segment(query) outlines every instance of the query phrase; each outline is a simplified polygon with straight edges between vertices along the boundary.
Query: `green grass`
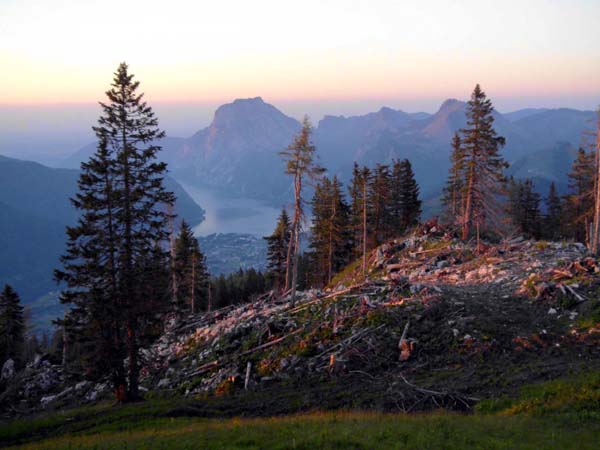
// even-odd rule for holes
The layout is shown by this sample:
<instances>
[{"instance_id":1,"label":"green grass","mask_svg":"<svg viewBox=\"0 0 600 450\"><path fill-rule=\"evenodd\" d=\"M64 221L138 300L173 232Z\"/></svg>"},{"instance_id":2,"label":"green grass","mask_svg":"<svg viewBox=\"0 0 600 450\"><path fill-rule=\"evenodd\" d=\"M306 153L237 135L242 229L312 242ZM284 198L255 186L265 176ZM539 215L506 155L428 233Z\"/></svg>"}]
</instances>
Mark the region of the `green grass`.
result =
<instances>
[{"instance_id":1,"label":"green grass","mask_svg":"<svg viewBox=\"0 0 600 450\"><path fill-rule=\"evenodd\" d=\"M444 412L415 415L354 411L316 412L276 417L211 419L185 416L187 408L193 409L194 401L179 399L156 399L137 404L115 407L108 404L56 413L35 419L18 421L0 427L0 444L21 444L24 449L271 449L372 449L376 448L417 449L596 449L600 439L600 372L590 372L579 376L524 387L518 397L482 401L475 414L467 415Z\"/></svg>"},{"instance_id":2,"label":"green grass","mask_svg":"<svg viewBox=\"0 0 600 450\"><path fill-rule=\"evenodd\" d=\"M527 414L538 416L546 416L559 415L564 419L579 422L590 420L600 421L600 372L588 372L575 377L550 381L543 383L528 385L522 388L520 394L517 398L503 398L483 401L477 406L477 410L482 413L491 413L505 415Z\"/></svg>"},{"instance_id":3,"label":"green grass","mask_svg":"<svg viewBox=\"0 0 600 450\"><path fill-rule=\"evenodd\" d=\"M554 418L537 418L523 415L506 417L490 416L464 416L446 413L412 416L405 415L358 412L337 412L333 413L319 413L282 417L246 419L164 419L130 430L93 432L59 437L27 444L19 448L36 449L186 449L208 448L213 449L347 449L401 448L414 449L463 449L467 448L498 449L597 448L600 424L592 423L566 427Z\"/></svg>"}]
</instances>

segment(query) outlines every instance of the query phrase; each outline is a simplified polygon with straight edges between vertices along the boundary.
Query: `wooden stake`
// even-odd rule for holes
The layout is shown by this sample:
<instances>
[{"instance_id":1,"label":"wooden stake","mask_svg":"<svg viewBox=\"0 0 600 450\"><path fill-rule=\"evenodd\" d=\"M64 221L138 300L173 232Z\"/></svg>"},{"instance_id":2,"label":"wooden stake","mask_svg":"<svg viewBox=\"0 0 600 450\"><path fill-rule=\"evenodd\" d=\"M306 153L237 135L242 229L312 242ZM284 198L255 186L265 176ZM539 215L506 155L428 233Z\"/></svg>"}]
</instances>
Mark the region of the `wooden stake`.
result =
<instances>
[{"instance_id":1,"label":"wooden stake","mask_svg":"<svg viewBox=\"0 0 600 450\"><path fill-rule=\"evenodd\" d=\"M406 340L406 338L410 323L410 321L409 320L406 324L400 339L398 346L400 353L399 360L402 361L406 361L410 356L410 348Z\"/></svg>"},{"instance_id":2,"label":"wooden stake","mask_svg":"<svg viewBox=\"0 0 600 450\"><path fill-rule=\"evenodd\" d=\"M250 376L252 363L249 360L247 364L246 371L244 385L244 390L247 390Z\"/></svg>"}]
</instances>

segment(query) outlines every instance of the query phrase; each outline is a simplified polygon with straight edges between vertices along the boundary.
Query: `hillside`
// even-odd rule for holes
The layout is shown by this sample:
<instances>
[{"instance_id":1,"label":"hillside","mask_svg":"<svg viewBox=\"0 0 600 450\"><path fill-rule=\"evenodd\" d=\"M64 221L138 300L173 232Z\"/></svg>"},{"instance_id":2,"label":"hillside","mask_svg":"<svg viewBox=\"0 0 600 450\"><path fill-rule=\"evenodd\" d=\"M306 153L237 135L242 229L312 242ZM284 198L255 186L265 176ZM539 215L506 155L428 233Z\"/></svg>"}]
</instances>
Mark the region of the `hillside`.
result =
<instances>
[{"instance_id":1,"label":"hillside","mask_svg":"<svg viewBox=\"0 0 600 450\"><path fill-rule=\"evenodd\" d=\"M50 168L34 162L0 156L0 284L9 283L19 292L24 303L28 304L58 288L53 280L53 270L59 266L58 256L63 252L66 237L65 226L74 224L77 219L77 213L69 200L76 193L79 170ZM177 196L175 212L192 224L199 224L204 219L204 212L173 178L167 177L164 185ZM47 304L47 297L42 303Z\"/></svg>"},{"instance_id":2,"label":"hillside","mask_svg":"<svg viewBox=\"0 0 600 450\"><path fill-rule=\"evenodd\" d=\"M288 297L278 298L270 294L252 303L221 309L179 322L165 321L165 334L143 352L145 362L140 385L153 395L179 396L186 405L172 414L207 416L218 414L230 415L281 414L310 410L346 408L412 412L442 408L469 412L483 400L515 395L523 385L545 381L600 368L600 306L596 298L600 283L600 266L579 244L519 241L483 245L479 254L473 246L454 239L436 224L429 223L411 235L390 242L370 253L367 280L357 264L349 266L327 290L303 292L293 306ZM0 400L5 415L94 403L111 396L108 384L99 379L94 382L66 379L60 366L43 357L15 378ZM17 398L21 400L16 411L13 407Z\"/></svg>"}]
</instances>

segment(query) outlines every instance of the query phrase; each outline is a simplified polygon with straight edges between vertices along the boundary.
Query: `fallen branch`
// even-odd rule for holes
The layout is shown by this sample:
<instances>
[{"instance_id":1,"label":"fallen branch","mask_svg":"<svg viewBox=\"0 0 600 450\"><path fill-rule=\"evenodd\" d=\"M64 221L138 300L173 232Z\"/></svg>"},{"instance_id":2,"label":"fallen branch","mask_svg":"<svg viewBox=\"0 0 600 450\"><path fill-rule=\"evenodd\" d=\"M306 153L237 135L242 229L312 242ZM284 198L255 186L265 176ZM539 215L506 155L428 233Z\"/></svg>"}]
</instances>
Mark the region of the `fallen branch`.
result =
<instances>
[{"instance_id":1,"label":"fallen branch","mask_svg":"<svg viewBox=\"0 0 600 450\"><path fill-rule=\"evenodd\" d=\"M203 374L204 373L208 372L217 368L221 366L222 362L218 361L220 360L216 360L202 366L198 368L192 372L187 376L188 378Z\"/></svg>"},{"instance_id":2,"label":"fallen branch","mask_svg":"<svg viewBox=\"0 0 600 450\"><path fill-rule=\"evenodd\" d=\"M319 358L329 353L336 348L341 346L348 345L363 337L367 334L378 330L386 326L383 324L378 327L374 329L370 328L367 328L359 332L332 346L314 358Z\"/></svg>"},{"instance_id":3,"label":"fallen branch","mask_svg":"<svg viewBox=\"0 0 600 450\"><path fill-rule=\"evenodd\" d=\"M565 287L580 303L585 301L587 299L583 297L576 292L575 291L572 287L568 285L564 285Z\"/></svg>"},{"instance_id":4,"label":"fallen branch","mask_svg":"<svg viewBox=\"0 0 600 450\"><path fill-rule=\"evenodd\" d=\"M284 336L278 338L249 350L244 352L239 355L241 356L245 356L249 354L251 354L257 351L265 349L277 344L287 338L299 333L304 330L302 329L304 328L300 328Z\"/></svg>"}]
</instances>

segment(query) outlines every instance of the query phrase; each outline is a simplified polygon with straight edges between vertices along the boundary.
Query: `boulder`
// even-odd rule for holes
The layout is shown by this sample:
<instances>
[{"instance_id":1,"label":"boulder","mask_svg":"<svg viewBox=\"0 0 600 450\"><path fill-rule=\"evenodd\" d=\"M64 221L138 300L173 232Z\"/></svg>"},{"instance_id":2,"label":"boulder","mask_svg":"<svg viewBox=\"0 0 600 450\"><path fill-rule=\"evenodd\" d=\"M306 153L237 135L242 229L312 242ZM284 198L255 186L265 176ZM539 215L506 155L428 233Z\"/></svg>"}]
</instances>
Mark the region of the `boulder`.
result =
<instances>
[{"instance_id":1,"label":"boulder","mask_svg":"<svg viewBox=\"0 0 600 450\"><path fill-rule=\"evenodd\" d=\"M13 378L16 372L15 369L15 365L14 360L9 358L4 364L2 368L0 379L5 380L9 380Z\"/></svg>"}]
</instances>

